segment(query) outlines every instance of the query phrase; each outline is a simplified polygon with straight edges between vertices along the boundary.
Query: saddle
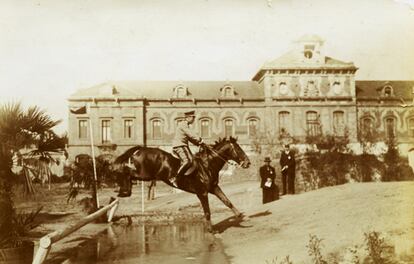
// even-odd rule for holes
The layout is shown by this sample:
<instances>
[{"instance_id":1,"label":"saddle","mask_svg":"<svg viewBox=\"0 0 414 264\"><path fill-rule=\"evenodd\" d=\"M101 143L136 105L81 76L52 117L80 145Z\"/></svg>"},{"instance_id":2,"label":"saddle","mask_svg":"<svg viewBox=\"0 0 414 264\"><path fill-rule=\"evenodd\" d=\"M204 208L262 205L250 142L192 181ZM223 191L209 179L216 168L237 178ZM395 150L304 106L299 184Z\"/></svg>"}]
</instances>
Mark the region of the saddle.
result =
<instances>
[{"instance_id":1,"label":"saddle","mask_svg":"<svg viewBox=\"0 0 414 264\"><path fill-rule=\"evenodd\" d=\"M197 164L194 158L193 157L191 164L191 165L186 171L184 174L186 176L191 175L197 168ZM173 152L172 151L172 155L179 160L181 159ZM180 165L181 167L181 163L180 161Z\"/></svg>"}]
</instances>

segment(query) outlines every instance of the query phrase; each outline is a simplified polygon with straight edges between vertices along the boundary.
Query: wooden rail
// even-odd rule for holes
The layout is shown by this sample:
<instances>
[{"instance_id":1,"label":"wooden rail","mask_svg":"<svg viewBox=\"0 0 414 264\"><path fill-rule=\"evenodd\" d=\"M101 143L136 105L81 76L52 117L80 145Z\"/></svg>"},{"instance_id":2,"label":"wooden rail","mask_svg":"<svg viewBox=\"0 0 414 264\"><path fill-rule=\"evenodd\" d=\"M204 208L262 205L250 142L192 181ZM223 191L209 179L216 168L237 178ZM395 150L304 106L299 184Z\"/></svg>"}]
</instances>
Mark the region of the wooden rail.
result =
<instances>
[{"instance_id":1,"label":"wooden rail","mask_svg":"<svg viewBox=\"0 0 414 264\"><path fill-rule=\"evenodd\" d=\"M52 245L67 236L84 226L96 220L109 211L107 218L107 222L111 222L115 212L119 204L119 200L116 199L110 203L110 204L87 216L82 219L78 222L65 228L65 229L52 232L42 237L39 242L39 247L35 256L33 260L32 264L42 264L46 260L47 256L51 249Z\"/></svg>"}]
</instances>

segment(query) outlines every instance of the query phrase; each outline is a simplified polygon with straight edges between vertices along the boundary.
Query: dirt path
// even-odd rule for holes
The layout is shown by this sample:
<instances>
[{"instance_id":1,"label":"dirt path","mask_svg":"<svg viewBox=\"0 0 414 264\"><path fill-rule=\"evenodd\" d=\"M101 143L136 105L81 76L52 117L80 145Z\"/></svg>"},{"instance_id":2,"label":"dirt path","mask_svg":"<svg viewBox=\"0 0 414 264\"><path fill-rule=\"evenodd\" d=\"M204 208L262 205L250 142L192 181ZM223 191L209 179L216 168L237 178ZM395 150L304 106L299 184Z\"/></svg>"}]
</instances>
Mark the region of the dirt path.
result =
<instances>
[{"instance_id":1,"label":"dirt path","mask_svg":"<svg viewBox=\"0 0 414 264\"><path fill-rule=\"evenodd\" d=\"M386 241L395 246L396 253L400 256L409 255L414 256L414 182L366 183L350 184L326 188L302 194L284 196L279 200L265 205L261 205L261 190L254 180L222 186L223 190L234 204L249 217L242 221L233 218L231 212L215 196L210 196L213 223L219 232L216 236L222 240L226 253L231 259L232 263L270 263L278 257L278 260L287 256L295 263L309 263L311 259L308 255L306 246L311 233L323 239L322 253L338 260L347 253L346 248L358 244L361 255L365 254L361 245L364 241L364 232L378 231L385 237ZM147 212L153 212L165 215L171 214L171 220L178 215L186 215L202 218L202 210L196 197L187 193L172 193L171 189L159 186L157 200L146 202L145 208ZM73 222L83 215L80 205L62 203L57 199L43 203L48 213L59 212L72 212L69 216L59 217L38 228L39 233L55 230ZM106 226L93 224L86 227L56 245L53 250L52 255L77 245L83 240L89 238ZM134 187L132 198L122 198L117 215L139 215L141 209L140 200L140 188ZM112 188L100 192L100 199L103 203L116 194ZM24 203L25 207L33 207L37 202Z\"/></svg>"}]
</instances>

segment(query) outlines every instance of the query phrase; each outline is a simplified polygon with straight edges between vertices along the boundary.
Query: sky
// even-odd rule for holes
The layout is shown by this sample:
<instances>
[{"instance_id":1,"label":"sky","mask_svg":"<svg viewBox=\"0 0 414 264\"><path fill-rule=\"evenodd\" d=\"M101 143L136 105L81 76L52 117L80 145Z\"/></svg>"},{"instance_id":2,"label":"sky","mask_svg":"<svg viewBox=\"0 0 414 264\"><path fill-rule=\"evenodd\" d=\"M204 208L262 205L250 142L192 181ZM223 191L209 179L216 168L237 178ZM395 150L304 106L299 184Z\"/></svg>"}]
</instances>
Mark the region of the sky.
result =
<instances>
[{"instance_id":1,"label":"sky","mask_svg":"<svg viewBox=\"0 0 414 264\"><path fill-rule=\"evenodd\" d=\"M62 134L67 128L67 98L77 90L108 81L135 80L250 80L265 62L277 58L289 50L293 41L306 34L317 34L325 40L325 54L344 61L353 62L359 69L356 75L356 80L414 80L414 0L350 0L344 1L322 0L74 0L1 0L0 8L0 103L19 101L25 106L37 105L48 112L54 119L62 119L62 124L57 127L57 132Z\"/></svg>"}]
</instances>

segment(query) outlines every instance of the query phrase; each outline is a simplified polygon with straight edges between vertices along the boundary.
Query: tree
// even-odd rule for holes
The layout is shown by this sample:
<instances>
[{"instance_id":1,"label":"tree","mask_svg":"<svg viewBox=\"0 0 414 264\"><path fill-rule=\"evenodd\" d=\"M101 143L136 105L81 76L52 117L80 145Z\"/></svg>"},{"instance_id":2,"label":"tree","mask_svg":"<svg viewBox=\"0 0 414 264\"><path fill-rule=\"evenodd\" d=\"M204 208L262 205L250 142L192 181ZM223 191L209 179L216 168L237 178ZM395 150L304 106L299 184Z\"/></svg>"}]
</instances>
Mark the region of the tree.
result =
<instances>
[{"instance_id":1,"label":"tree","mask_svg":"<svg viewBox=\"0 0 414 264\"><path fill-rule=\"evenodd\" d=\"M15 180L15 176L12 171L13 163L12 157L21 149L25 147L30 147L34 149L34 153L37 153L44 157L48 157L50 151L57 146L57 135L51 130L61 121L54 121L42 110L37 107L31 107L26 110L23 109L20 103L8 103L0 106L0 213L0 247L15 246L19 240L12 220L15 213L12 197L12 186Z\"/></svg>"}]
</instances>

